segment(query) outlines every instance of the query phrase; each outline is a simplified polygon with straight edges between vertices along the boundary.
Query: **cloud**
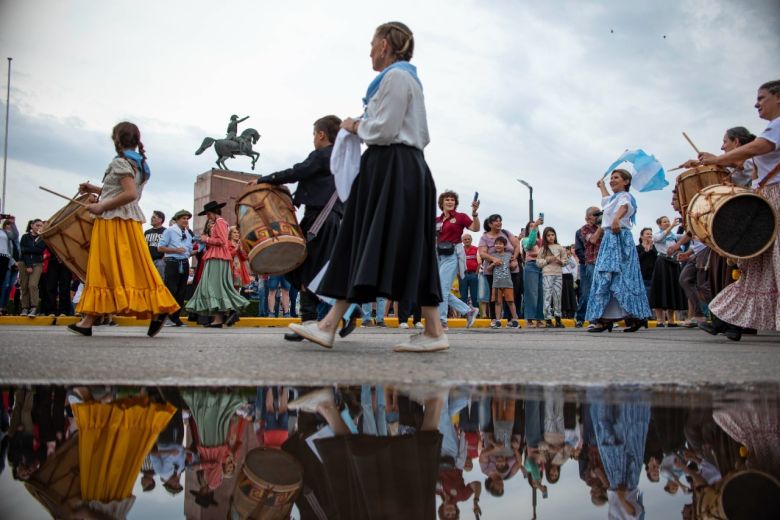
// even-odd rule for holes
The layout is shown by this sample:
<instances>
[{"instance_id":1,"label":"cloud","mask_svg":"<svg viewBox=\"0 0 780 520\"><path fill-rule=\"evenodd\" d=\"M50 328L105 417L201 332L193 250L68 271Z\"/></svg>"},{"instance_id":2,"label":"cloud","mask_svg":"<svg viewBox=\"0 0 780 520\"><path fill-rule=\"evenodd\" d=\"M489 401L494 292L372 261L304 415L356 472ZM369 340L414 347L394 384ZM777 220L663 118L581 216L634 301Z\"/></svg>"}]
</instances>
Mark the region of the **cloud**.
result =
<instances>
[{"instance_id":1,"label":"cloud","mask_svg":"<svg viewBox=\"0 0 780 520\"><path fill-rule=\"evenodd\" d=\"M154 176L142 204L190 208L195 176L213 166L213 151L197 157L192 154L205 136L221 137L231 113L252 116L247 122L263 135L256 149L262 154L257 171L266 174L302 160L311 149L311 122L324 114L355 115L361 111L360 98L373 75L368 59L368 43L374 26L389 19L404 19L416 33L415 60L424 84L432 141L425 154L439 188L451 188L469 196L479 190L484 214L501 213L508 228L518 231L528 218L527 190L514 180L520 176L534 186L535 206L568 242L581 222L584 208L599 202L595 181L606 166L627 148L645 148L670 168L693 155L679 132L686 130L702 149L718 150L723 129L740 124L757 133L763 126L751 108L756 86L776 73L780 42L775 33L780 20L776 3L766 0L738 6L724 1L594 2L399 2L381 7L356 2L280 4L233 1L230 23L219 23L212 3L171 1L117 14L115 4L85 0L70 2L6 3L0 22L0 45L15 57L11 146L15 177L62 173L67 178L98 177L114 152L106 136L115 122L128 118L141 126ZM640 225L670 211L668 191L640 195ZM238 158L231 167L247 171L249 162Z\"/></svg>"}]
</instances>

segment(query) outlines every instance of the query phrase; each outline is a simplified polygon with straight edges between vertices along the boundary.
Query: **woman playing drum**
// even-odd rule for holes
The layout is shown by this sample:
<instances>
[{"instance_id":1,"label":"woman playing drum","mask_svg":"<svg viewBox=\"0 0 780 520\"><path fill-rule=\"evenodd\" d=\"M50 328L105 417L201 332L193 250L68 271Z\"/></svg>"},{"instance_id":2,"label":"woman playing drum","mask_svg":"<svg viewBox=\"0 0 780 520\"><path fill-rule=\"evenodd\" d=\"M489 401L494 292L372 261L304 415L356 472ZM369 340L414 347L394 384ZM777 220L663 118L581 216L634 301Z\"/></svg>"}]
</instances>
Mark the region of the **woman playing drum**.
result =
<instances>
[{"instance_id":1,"label":"woman playing drum","mask_svg":"<svg viewBox=\"0 0 780 520\"><path fill-rule=\"evenodd\" d=\"M401 22L389 22L378 27L373 36L370 53L373 69L380 73L369 86L364 102L366 107L364 116L360 120L345 119L341 127L357 135L369 145L361 160L358 177L353 183L329 267L319 288L319 293L339 300L322 321L291 324L290 328L305 338L328 348L332 347L337 325L350 303L370 302L381 296L394 300L419 303L426 321L424 332L398 345L396 351L428 352L447 349L449 345L440 323L437 307L442 298L435 247L436 188L423 154L429 138L422 86L414 66L409 63L414 50L414 40L411 30Z\"/></svg>"},{"instance_id":2,"label":"woman playing drum","mask_svg":"<svg viewBox=\"0 0 780 520\"><path fill-rule=\"evenodd\" d=\"M106 170L102 187L83 182L79 187L79 192L101 195L100 202L90 203L87 209L96 216L91 235L85 285L76 312L84 315L80 323L67 326L72 332L91 337L93 323L99 315L106 314L152 318L147 334L152 338L159 332L167 315L180 307L164 284L151 258L141 225L146 220L138 204L142 191L150 175L138 126L128 122L121 122L113 128L112 137L117 155Z\"/></svg>"},{"instance_id":3,"label":"woman playing drum","mask_svg":"<svg viewBox=\"0 0 780 520\"><path fill-rule=\"evenodd\" d=\"M761 255L741 262L739 266L742 272L740 279L722 290L711 302L712 324L704 324L699 326L711 334L725 333L728 338L736 341L740 339L743 328L780 330L780 240L775 239L774 244ZM775 210L780 215L780 119L780 79L762 84L758 89L756 107L760 118L770 121L769 125L763 133L753 141L718 156L704 152L699 155L699 165L737 165L753 157L757 170L757 179L752 183Z\"/></svg>"}]
</instances>

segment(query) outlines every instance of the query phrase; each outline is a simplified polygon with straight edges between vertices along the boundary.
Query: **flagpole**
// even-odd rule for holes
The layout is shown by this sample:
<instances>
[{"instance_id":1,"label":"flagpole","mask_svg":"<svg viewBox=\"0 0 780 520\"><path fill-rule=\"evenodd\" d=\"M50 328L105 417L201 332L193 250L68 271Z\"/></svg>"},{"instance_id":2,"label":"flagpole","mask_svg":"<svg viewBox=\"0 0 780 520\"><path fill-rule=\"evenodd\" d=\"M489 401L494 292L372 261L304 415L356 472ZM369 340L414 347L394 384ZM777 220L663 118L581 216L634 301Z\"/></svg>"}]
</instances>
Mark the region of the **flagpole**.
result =
<instances>
[{"instance_id":1,"label":"flagpole","mask_svg":"<svg viewBox=\"0 0 780 520\"><path fill-rule=\"evenodd\" d=\"M0 213L5 213L6 190L7 168L8 140L9 123L10 103L10 91L11 69L11 64L12 58L8 56L8 78L7 87L6 110L5 124L4 147L3 174L2 193L2 198L0 201Z\"/></svg>"}]
</instances>

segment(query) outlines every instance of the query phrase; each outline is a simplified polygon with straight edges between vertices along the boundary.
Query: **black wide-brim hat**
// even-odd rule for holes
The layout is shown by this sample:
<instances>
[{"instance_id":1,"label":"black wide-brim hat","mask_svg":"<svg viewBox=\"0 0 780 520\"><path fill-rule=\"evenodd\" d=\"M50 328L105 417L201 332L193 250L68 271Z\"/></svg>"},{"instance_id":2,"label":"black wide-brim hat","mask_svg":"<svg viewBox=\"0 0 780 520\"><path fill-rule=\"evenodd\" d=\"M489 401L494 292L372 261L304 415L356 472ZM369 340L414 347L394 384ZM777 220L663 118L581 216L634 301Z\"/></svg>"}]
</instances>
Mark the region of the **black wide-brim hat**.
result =
<instances>
[{"instance_id":1,"label":"black wide-brim hat","mask_svg":"<svg viewBox=\"0 0 780 520\"><path fill-rule=\"evenodd\" d=\"M215 201L210 201L204 206L203 210L197 216L205 216L208 212L212 212L215 210L220 209L226 205L226 203L219 203Z\"/></svg>"}]
</instances>

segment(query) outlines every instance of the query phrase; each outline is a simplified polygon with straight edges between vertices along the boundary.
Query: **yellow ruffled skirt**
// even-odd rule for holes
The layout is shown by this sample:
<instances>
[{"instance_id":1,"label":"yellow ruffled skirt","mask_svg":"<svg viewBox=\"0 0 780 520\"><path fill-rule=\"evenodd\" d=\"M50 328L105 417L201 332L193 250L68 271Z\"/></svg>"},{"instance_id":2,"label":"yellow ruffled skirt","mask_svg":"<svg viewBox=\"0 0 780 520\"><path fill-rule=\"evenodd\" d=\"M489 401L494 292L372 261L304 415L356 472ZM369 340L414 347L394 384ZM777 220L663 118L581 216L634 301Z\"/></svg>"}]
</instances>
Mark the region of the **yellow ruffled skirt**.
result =
<instances>
[{"instance_id":1,"label":"yellow ruffled skirt","mask_svg":"<svg viewBox=\"0 0 780 520\"><path fill-rule=\"evenodd\" d=\"M160 432L164 429L176 410L171 404L150 403L147 398L130 398L111 403L90 402L72 405L74 417L79 430L79 463L82 500L89 501L109 502L131 497L134 484L144 460L154 445Z\"/></svg>"},{"instance_id":2,"label":"yellow ruffled skirt","mask_svg":"<svg viewBox=\"0 0 780 520\"><path fill-rule=\"evenodd\" d=\"M112 314L146 319L155 315L174 312L179 307L172 295L165 286L151 258L140 222L116 218L108 220L96 217L92 231L88 258L86 282L75 312L86 314Z\"/></svg>"}]
</instances>

